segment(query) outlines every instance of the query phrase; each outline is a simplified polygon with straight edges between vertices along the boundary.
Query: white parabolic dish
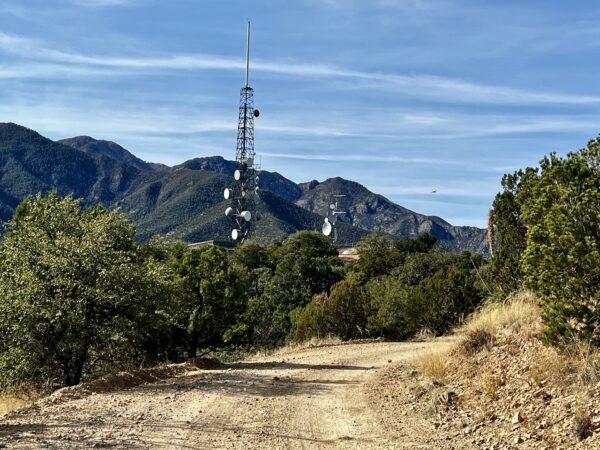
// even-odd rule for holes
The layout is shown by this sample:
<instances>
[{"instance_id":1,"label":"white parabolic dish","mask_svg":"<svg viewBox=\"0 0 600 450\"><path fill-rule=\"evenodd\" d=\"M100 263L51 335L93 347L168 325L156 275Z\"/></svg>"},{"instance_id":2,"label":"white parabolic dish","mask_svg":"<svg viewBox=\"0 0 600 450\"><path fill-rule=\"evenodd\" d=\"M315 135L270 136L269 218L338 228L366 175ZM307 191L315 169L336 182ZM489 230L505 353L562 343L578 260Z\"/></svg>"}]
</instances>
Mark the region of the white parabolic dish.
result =
<instances>
[{"instance_id":1,"label":"white parabolic dish","mask_svg":"<svg viewBox=\"0 0 600 450\"><path fill-rule=\"evenodd\" d=\"M252 216L250 211L242 211L241 216L246 222L248 222L250 221Z\"/></svg>"}]
</instances>

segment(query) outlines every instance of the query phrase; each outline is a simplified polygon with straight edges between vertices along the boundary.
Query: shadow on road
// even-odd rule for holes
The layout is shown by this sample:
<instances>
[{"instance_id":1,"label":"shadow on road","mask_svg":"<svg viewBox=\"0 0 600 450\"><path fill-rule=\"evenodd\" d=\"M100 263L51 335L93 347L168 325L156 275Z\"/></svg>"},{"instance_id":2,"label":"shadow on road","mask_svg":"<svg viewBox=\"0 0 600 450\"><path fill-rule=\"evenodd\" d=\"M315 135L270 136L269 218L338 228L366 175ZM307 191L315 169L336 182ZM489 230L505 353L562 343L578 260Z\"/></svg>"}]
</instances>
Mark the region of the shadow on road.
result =
<instances>
[{"instance_id":1,"label":"shadow on road","mask_svg":"<svg viewBox=\"0 0 600 450\"><path fill-rule=\"evenodd\" d=\"M240 362L225 366L233 369L248 370L368 370L372 367L337 364L315 364L297 363L286 361L282 361L280 362Z\"/></svg>"},{"instance_id":2,"label":"shadow on road","mask_svg":"<svg viewBox=\"0 0 600 450\"><path fill-rule=\"evenodd\" d=\"M348 385L357 383L353 381L321 379L298 379L290 377L277 377L251 373L243 371L231 371L233 372L214 373L178 378L176 382L171 382L160 384L153 384L141 386L135 389L144 392L169 396L176 395L194 390L200 390L207 393L216 392L222 395L235 396L274 397L280 396L317 395L329 389L335 385Z\"/></svg>"}]
</instances>

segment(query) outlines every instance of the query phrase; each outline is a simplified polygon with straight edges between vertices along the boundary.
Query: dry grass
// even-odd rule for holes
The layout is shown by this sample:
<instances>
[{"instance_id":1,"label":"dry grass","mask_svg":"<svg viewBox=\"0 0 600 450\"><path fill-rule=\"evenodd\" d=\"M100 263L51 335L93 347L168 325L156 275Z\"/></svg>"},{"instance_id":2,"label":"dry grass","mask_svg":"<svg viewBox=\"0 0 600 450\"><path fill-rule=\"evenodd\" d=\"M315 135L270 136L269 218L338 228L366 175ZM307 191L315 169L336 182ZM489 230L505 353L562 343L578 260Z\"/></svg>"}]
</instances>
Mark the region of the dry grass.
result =
<instances>
[{"instance_id":1,"label":"dry grass","mask_svg":"<svg viewBox=\"0 0 600 450\"><path fill-rule=\"evenodd\" d=\"M471 355L480 351L483 349L489 349L493 347L494 341L494 337L489 331L482 329L477 329L475 330L469 331L466 333L465 338L461 341L460 346L461 350L467 355Z\"/></svg>"},{"instance_id":2,"label":"dry grass","mask_svg":"<svg viewBox=\"0 0 600 450\"><path fill-rule=\"evenodd\" d=\"M533 385L540 387L550 380L563 387L570 387L573 383L572 375L577 372L577 368L582 362L572 358L559 352L555 349L551 348L545 348L538 354L536 359L530 364L529 371L529 377Z\"/></svg>"},{"instance_id":3,"label":"dry grass","mask_svg":"<svg viewBox=\"0 0 600 450\"><path fill-rule=\"evenodd\" d=\"M576 410L574 418L574 423L575 433L578 439L581 441L592 435L593 429L593 425L591 417L588 411L584 408L580 408Z\"/></svg>"},{"instance_id":4,"label":"dry grass","mask_svg":"<svg viewBox=\"0 0 600 450\"><path fill-rule=\"evenodd\" d=\"M474 353L484 348L489 348L493 345L494 337L500 330L509 328L513 331L517 331L523 328L534 329L536 324L539 320L540 312L535 296L529 292L522 292L514 295L502 303L489 303L476 312L470 317L459 331L464 333L465 337L457 344L463 352L469 354ZM447 373L447 364L450 352L453 348L449 346L447 350L424 352L416 358L415 363L418 369L423 375L440 380L444 379Z\"/></svg>"},{"instance_id":5,"label":"dry grass","mask_svg":"<svg viewBox=\"0 0 600 450\"><path fill-rule=\"evenodd\" d=\"M591 386L596 384L600 382L600 353L592 353L594 354L587 355L581 358L582 363L579 369L579 379L580 383L584 386Z\"/></svg>"},{"instance_id":6,"label":"dry grass","mask_svg":"<svg viewBox=\"0 0 600 450\"><path fill-rule=\"evenodd\" d=\"M500 397L499 393L501 388L506 384L506 377L502 375L498 375L491 373L486 373L481 376L482 380L481 385L482 391L485 396L491 400L494 401L498 400Z\"/></svg>"},{"instance_id":7,"label":"dry grass","mask_svg":"<svg viewBox=\"0 0 600 450\"><path fill-rule=\"evenodd\" d=\"M429 342L435 340L437 336L436 335L431 329L427 328L421 328L414 338L413 339L414 341L421 342Z\"/></svg>"},{"instance_id":8,"label":"dry grass","mask_svg":"<svg viewBox=\"0 0 600 450\"><path fill-rule=\"evenodd\" d=\"M420 373L427 377L442 381L446 378L447 372L447 365L449 349L447 350L429 350L422 353L415 359L415 365Z\"/></svg>"},{"instance_id":9,"label":"dry grass","mask_svg":"<svg viewBox=\"0 0 600 450\"><path fill-rule=\"evenodd\" d=\"M26 406L34 402L35 398L28 395L20 396L4 395L0 395L0 416L7 414L12 411L21 407Z\"/></svg>"},{"instance_id":10,"label":"dry grass","mask_svg":"<svg viewBox=\"0 0 600 450\"><path fill-rule=\"evenodd\" d=\"M535 295L526 291L515 294L502 303L489 303L473 314L467 321L462 330L468 332L485 332L493 336L501 330L508 328L517 331L528 325L532 325L539 320L540 312Z\"/></svg>"}]
</instances>

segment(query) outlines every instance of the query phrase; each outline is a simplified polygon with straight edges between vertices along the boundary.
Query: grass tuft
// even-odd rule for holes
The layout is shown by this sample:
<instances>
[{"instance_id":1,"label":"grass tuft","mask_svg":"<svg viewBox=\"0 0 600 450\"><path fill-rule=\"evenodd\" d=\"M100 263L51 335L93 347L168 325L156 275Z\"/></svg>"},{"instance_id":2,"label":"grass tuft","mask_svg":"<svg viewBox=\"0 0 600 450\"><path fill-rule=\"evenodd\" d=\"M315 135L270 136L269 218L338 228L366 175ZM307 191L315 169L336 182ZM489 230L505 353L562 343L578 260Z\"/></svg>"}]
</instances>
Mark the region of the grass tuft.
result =
<instances>
[{"instance_id":1,"label":"grass tuft","mask_svg":"<svg viewBox=\"0 0 600 450\"><path fill-rule=\"evenodd\" d=\"M540 312L538 303L533 293L524 290L509 297L505 302L499 303L488 303L470 317L462 329L468 333L486 333L493 336L503 329L510 329L514 331L518 331L523 327L534 323L539 320Z\"/></svg>"},{"instance_id":2,"label":"grass tuft","mask_svg":"<svg viewBox=\"0 0 600 450\"><path fill-rule=\"evenodd\" d=\"M474 329L467 332L464 339L460 343L460 349L467 355L472 355L484 349L492 349L494 342L494 337L489 331L482 329Z\"/></svg>"},{"instance_id":3,"label":"grass tuft","mask_svg":"<svg viewBox=\"0 0 600 450\"><path fill-rule=\"evenodd\" d=\"M575 433L578 439L581 441L592 435L593 426L591 416L585 409L581 408L576 411L574 417L574 421Z\"/></svg>"},{"instance_id":4,"label":"grass tuft","mask_svg":"<svg viewBox=\"0 0 600 450\"><path fill-rule=\"evenodd\" d=\"M446 378L447 372L448 350L429 350L420 354L415 361L416 366L420 373L427 377L442 381Z\"/></svg>"},{"instance_id":5,"label":"grass tuft","mask_svg":"<svg viewBox=\"0 0 600 450\"><path fill-rule=\"evenodd\" d=\"M16 409L32 404L36 398L28 395L17 396L11 395L0 395L0 416L7 414Z\"/></svg>"}]
</instances>

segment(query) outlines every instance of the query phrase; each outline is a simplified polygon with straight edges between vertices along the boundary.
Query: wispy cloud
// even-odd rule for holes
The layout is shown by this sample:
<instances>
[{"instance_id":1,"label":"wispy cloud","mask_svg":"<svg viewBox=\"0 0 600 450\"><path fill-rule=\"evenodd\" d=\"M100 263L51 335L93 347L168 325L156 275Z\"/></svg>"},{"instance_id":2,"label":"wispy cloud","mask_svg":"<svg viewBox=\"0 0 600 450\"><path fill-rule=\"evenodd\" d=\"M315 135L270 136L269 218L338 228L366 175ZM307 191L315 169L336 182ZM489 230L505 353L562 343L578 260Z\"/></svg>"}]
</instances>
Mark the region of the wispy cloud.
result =
<instances>
[{"instance_id":1,"label":"wispy cloud","mask_svg":"<svg viewBox=\"0 0 600 450\"><path fill-rule=\"evenodd\" d=\"M287 159L304 160L308 161L313 160L321 161L344 162L342 161L351 162L388 163L405 163L427 165L456 165L463 164L456 161L432 158L419 158L388 155L356 154L329 154L325 153L311 154L304 153L274 152L264 151L259 153L266 157Z\"/></svg>"},{"instance_id":2,"label":"wispy cloud","mask_svg":"<svg viewBox=\"0 0 600 450\"><path fill-rule=\"evenodd\" d=\"M600 96L537 91L494 85L483 84L461 79L427 75L411 75L358 71L333 65L313 64L297 64L257 60L253 65L253 70L268 73L304 78L310 77L315 78L351 79L365 82L368 88L386 91L394 91L410 96L459 103L469 103L519 105L562 104L567 105L600 105ZM64 51L45 46L34 40L19 36L0 33L0 50L6 53L12 53L24 59L67 65L76 73L83 67L92 68L111 69L120 73L128 71L146 72L157 71L240 70L245 66L241 59L205 54L184 54L164 56L121 56L89 55L77 52ZM44 71L45 66L40 66L34 73L41 77L45 73L52 77L52 70ZM70 70L64 67L63 72Z\"/></svg>"},{"instance_id":3,"label":"wispy cloud","mask_svg":"<svg viewBox=\"0 0 600 450\"><path fill-rule=\"evenodd\" d=\"M305 0L310 4L322 8L326 8L340 11L351 12L363 7L382 9L409 10L416 9L422 10L432 6L433 0Z\"/></svg>"},{"instance_id":4,"label":"wispy cloud","mask_svg":"<svg viewBox=\"0 0 600 450\"><path fill-rule=\"evenodd\" d=\"M374 191L384 193L389 196L399 196L403 195L420 196L425 196L431 198L435 196L447 196L465 198L488 198L494 194L497 190L497 183L487 183L471 182L469 183L464 183L459 187L452 185L444 185L418 186L402 186L376 185L371 187ZM432 193L433 189L438 192Z\"/></svg>"},{"instance_id":5,"label":"wispy cloud","mask_svg":"<svg viewBox=\"0 0 600 450\"><path fill-rule=\"evenodd\" d=\"M133 0L70 0L71 3L82 6L91 7L121 6L130 5L133 3Z\"/></svg>"}]
</instances>

